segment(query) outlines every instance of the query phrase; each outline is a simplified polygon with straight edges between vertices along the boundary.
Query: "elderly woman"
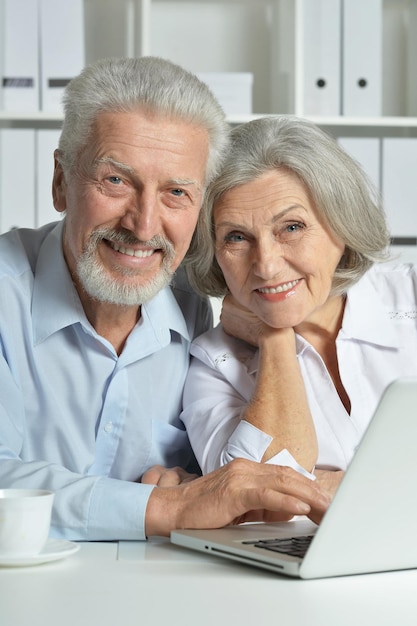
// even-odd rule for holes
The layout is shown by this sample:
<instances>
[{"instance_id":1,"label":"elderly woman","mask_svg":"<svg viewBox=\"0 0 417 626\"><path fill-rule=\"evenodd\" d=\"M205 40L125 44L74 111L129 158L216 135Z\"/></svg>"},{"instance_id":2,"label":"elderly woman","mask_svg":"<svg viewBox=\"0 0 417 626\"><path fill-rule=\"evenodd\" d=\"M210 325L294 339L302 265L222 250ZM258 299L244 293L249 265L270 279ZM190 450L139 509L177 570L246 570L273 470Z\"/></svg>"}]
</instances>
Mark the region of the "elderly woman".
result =
<instances>
[{"instance_id":1,"label":"elderly woman","mask_svg":"<svg viewBox=\"0 0 417 626\"><path fill-rule=\"evenodd\" d=\"M362 169L333 140L314 125L298 118L268 117L240 126L232 132L232 149L220 174L210 187L189 256L189 271L195 288L206 295L225 297L220 325L195 340L192 350L193 358L185 390L183 419L202 471L207 472L238 457L291 466L318 477L326 489L333 492L350 461L388 383L401 376L417 376L417 266L386 263L389 237L383 211Z\"/></svg>"}]
</instances>

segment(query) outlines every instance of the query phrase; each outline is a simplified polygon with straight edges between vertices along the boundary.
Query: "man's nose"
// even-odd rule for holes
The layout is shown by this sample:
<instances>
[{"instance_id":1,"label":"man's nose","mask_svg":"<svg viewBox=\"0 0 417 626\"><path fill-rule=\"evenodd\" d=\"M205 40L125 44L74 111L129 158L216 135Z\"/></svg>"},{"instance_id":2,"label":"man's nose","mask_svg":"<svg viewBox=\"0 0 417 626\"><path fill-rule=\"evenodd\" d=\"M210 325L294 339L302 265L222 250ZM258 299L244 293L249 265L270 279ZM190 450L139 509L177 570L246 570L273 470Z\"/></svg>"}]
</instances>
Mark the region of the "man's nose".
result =
<instances>
[{"instance_id":1,"label":"man's nose","mask_svg":"<svg viewBox=\"0 0 417 626\"><path fill-rule=\"evenodd\" d=\"M160 234L160 214L157 199L153 194L140 192L136 194L132 199L131 197L126 207L125 212L121 220L121 226L133 232L138 239L142 241L147 241L157 234Z\"/></svg>"}]
</instances>

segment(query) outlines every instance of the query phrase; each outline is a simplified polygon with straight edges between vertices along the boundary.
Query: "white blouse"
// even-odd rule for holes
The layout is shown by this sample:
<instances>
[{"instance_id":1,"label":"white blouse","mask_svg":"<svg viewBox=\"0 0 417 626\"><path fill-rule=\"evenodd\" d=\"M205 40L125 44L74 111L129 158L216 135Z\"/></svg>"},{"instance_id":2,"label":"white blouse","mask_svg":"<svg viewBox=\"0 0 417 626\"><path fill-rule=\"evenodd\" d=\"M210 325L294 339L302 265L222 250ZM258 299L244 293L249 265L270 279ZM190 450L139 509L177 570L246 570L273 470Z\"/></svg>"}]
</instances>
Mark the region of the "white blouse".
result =
<instances>
[{"instance_id":1,"label":"white blouse","mask_svg":"<svg viewBox=\"0 0 417 626\"><path fill-rule=\"evenodd\" d=\"M346 412L322 359L313 347L300 336L296 335L296 350L318 439L319 453L316 467L323 469L346 469L385 389L394 379L405 376L417 376L417 265L384 263L375 266L355 285L348 292L342 326L336 341L336 346L341 379L351 403L351 414ZM254 391L258 360L257 349L226 334L219 325L194 340L191 352L193 356L184 392L184 409L181 416L202 471L206 473L238 457L260 461L272 438L240 417ZM288 452L283 451L268 462L300 468Z\"/></svg>"}]
</instances>

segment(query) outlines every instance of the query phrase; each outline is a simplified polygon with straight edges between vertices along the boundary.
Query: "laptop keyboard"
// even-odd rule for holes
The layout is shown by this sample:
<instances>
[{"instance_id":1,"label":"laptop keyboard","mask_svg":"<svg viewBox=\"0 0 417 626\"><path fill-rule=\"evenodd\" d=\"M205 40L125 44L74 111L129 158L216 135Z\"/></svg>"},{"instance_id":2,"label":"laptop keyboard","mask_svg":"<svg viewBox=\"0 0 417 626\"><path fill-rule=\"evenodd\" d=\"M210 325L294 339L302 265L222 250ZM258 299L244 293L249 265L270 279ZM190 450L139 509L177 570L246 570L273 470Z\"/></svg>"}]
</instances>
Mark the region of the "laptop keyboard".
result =
<instances>
[{"instance_id":1,"label":"laptop keyboard","mask_svg":"<svg viewBox=\"0 0 417 626\"><path fill-rule=\"evenodd\" d=\"M307 535L283 539L277 538L273 539L245 541L241 543L248 545L252 545L255 547L286 554L297 557L303 558L314 536L315 535Z\"/></svg>"}]
</instances>

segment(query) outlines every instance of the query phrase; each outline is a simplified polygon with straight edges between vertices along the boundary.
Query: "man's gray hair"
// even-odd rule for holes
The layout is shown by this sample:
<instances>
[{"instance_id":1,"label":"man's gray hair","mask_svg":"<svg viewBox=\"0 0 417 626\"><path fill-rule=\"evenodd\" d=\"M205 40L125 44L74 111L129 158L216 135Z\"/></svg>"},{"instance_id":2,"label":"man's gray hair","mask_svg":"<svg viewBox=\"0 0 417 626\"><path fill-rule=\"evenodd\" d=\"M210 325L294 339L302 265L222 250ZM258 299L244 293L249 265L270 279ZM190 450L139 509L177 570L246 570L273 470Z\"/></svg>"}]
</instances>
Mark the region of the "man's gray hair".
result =
<instances>
[{"instance_id":1,"label":"man's gray hair","mask_svg":"<svg viewBox=\"0 0 417 626\"><path fill-rule=\"evenodd\" d=\"M271 116L252 121L235 128L231 135L231 147L219 176L213 180L208 189L195 234L187 256L187 271L193 285L200 293L219 297L227 294L227 286L220 268L215 258L215 238L212 218L214 205L225 192L239 185L247 183L274 169L286 169L296 174L304 184L311 198L319 220L345 243L346 248L333 280L332 295L343 293L362 276L374 262L386 259L389 242L389 235L384 214L378 195L359 164L340 147L335 140L311 122L292 116Z\"/></svg>"},{"instance_id":2,"label":"man's gray hair","mask_svg":"<svg viewBox=\"0 0 417 626\"><path fill-rule=\"evenodd\" d=\"M142 57L140 58L113 58L103 59L87 67L68 84L63 98L64 110L64 121L59 144L59 159L65 172L71 172L76 166L80 154L88 144L96 117L103 112L130 112L142 109L174 119L179 119L201 126L209 133L209 152L206 177L206 182L210 181L216 173L227 145L229 130L223 110L207 86L194 75L174 63L158 57Z\"/></svg>"}]
</instances>

